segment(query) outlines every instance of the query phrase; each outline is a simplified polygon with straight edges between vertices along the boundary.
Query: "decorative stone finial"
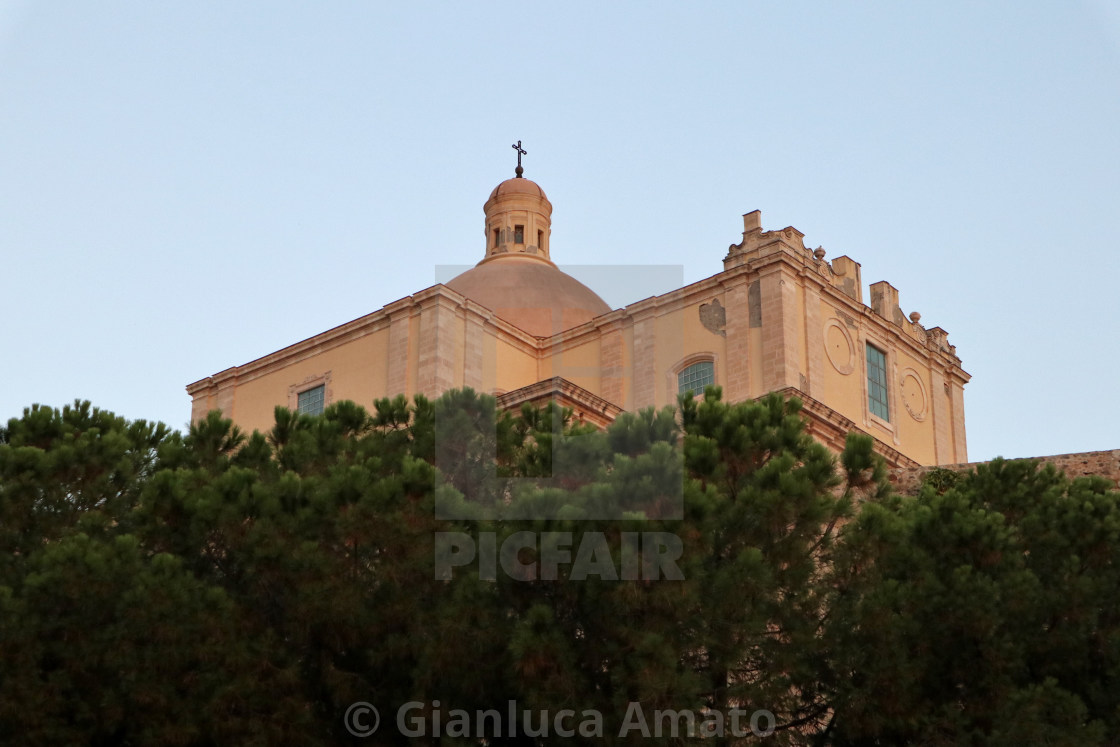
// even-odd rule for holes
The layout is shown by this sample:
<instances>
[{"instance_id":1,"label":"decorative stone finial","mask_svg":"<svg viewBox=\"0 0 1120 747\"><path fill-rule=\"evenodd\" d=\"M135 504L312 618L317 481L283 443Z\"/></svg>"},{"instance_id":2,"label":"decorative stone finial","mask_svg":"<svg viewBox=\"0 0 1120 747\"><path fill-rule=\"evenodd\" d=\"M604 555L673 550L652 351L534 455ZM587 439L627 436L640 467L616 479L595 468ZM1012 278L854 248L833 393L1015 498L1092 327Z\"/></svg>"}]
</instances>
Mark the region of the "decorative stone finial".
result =
<instances>
[{"instance_id":1,"label":"decorative stone finial","mask_svg":"<svg viewBox=\"0 0 1120 747\"><path fill-rule=\"evenodd\" d=\"M909 318L912 323L917 324L921 317L921 313L914 311L909 314Z\"/></svg>"},{"instance_id":2,"label":"decorative stone finial","mask_svg":"<svg viewBox=\"0 0 1120 747\"><path fill-rule=\"evenodd\" d=\"M826 253L822 246L818 246L818 248L814 250L813 255L818 261L824 260Z\"/></svg>"},{"instance_id":3,"label":"decorative stone finial","mask_svg":"<svg viewBox=\"0 0 1120 747\"><path fill-rule=\"evenodd\" d=\"M521 156L528 153L521 147L522 143L519 139L516 144L511 146L511 147L517 151L517 165L515 171L516 178L523 178L523 172L524 170L521 164Z\"/></svg>"}]
</instances>

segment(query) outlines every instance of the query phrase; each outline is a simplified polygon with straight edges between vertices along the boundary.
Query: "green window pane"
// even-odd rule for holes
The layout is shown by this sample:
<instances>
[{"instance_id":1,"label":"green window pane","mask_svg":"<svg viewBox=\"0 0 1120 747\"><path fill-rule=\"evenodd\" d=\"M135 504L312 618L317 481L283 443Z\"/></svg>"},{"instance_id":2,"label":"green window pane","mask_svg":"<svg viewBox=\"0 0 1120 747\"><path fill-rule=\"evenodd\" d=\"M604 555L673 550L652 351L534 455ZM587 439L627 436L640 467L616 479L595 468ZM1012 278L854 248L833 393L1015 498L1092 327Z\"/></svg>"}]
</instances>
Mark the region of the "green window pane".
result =
<instances>
[{"instance_id":1,"label":"green window pane","mask_svg":"<svg viewBox=\"0 0 1120 747\"><path fill-rule=\"evenodd\" d=\"M702 395L706 386L714 385L714 363L710 361L703 361L690 365L678 373L678 393L683 394L690 391L698 395Z\"/></svg>"},{"instance_id":2,"label":"green window pane","mask_svg":"<svg viewBox=\"0 0 1120 747\"><path fill-rule=\"evenodd\" d=\"M297 409L300 414L317 415L323 412L325 401L325 386L321 385L299 393L297 399Z\"/></svg>"},{"instance_id":3,"label":"green window pane","mask_svg":"<svg viewBox=\"0 0 1120 747\"><path fill-rule=\"evenodd\" d=\"M866 347L869 408L871 413L884 420L890 422L889 412L885 353L869 344Z\"/></svg>"}]
</instances>

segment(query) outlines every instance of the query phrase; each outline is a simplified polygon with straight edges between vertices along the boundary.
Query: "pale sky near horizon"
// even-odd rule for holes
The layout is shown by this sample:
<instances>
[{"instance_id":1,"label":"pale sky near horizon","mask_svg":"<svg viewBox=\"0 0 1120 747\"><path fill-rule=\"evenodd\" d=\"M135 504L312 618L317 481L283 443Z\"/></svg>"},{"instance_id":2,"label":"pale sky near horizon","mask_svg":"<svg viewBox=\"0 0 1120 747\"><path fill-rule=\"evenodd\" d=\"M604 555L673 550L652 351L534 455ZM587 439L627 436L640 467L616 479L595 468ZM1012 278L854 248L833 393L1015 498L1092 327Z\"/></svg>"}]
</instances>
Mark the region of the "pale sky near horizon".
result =
<instances>
[{"instance_id":1,"label":"pale sky near horizon","mask_svg":"<svg viewBox=\"0 0 1120 747\"><path fill-rule=\"evenodd\" d=\"M432 284L440 266L474 264L484 252L482 204L495 184L513 174L513 141L524 141L526 175L544 187L554 205L552 256L561 265L633 266L636 279L667 269L691 283L719 272L728 246L741 240L742 214L760 208L765 229L796 226L808 245L861 262L864 286L885 279L899 289L901 308L945 329L972 378L965 395L970 460L1120 449L1120 260L1120 2L994 2L452 3L324 2L0 2L0 292L6 315L0 330L0 422L36 402L59 407L79 397L125 416L184 426L191 412L184 385L336 326ZM587 280L614 308L663 290L597 286Z\"/></svg>"}]
</instances>

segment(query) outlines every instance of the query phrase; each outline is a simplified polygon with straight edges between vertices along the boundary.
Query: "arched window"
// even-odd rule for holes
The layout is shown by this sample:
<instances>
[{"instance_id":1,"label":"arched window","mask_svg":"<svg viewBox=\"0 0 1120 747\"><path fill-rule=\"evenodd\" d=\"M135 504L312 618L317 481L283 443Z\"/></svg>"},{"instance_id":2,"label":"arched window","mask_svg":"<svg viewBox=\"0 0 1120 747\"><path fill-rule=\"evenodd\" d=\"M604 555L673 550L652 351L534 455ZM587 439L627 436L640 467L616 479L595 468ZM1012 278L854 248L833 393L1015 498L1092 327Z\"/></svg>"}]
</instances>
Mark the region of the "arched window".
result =
<instances>
[{"instance_id":1,"label":"arched window","mask_svg":"<svg viewBox=\"0 0 1120 747\"><path fill-rule=\"evenodd\" d=\"M678 393L683 394L690 391L698 396L703 395L705 386L714 385L714 361L707 360L698 362L690 365L680 371L677 376L678 388Z\"/></svg>"}]
</instances>

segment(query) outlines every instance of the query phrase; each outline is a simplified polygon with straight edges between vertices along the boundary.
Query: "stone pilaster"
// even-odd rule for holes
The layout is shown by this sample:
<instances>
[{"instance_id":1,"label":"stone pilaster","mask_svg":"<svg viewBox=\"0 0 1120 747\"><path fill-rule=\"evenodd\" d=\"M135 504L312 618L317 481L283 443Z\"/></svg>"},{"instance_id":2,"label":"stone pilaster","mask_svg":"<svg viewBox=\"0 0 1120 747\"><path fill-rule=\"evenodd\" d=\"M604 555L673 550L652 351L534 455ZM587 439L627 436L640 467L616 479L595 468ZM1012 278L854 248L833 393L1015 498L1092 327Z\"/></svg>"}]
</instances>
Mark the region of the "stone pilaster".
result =
<instances>
[{"instance_id":1,"label":"stone pilaster","mask_svg":"<svg viewBox=\"0 0 1120 747\"><path fill-rule=\"evenodd\" d=\"M483 377L485 346L485 317L476 312L472 309L468 309L465 316L464 363L463 385L480 392L483 390Z\"/></svg>"},{"instance_id":2,"label":"stone pilaster","mask_svg":"<svg viewBox=\"0 0 1120 747\"><path fill-rule=\"evenodd\" d=\"M724 363L725 375L722 381L725 401L736 402L748 399L752 396L751 370L749 343L750 315L748 295L748 276L742 275L735 279L735 284L727 287L724 294L727 320L725 349L727 358Z\"/></svg>"},{"instance_id":3,"label":"stone pilaster","mask_svg":"<svg viewBox=\"0 0 1120 747\"><path fill-rule=\"evenodd\" d=\"M206 383L205 388L194 389L188 388L188 392L192 395L192 401L191 422L195 423L205 419L206 415L212 410L217 408L216 389L211 380Z\"/></svg>"},{"instance_id":4,"label":"stone pilaster","mask_svg":"<svg viewBox=\"0 0 1120 747\"><path fill-rule=\"evenodd\" d=\"M954 452L954 460L958 462L967 462L967 451L963 394L963 385L950 375L950 398L952 414L952 421Z\"/></svg>"},{"instance_id":5,"label":"stone pilaster","mask_svg":"<svg viewBox=\"0 0 1120 747\"><path fill-rule=\"evenodd\" d=\"M634 389L631 407L635 410L657 405L656 396L656 378L657 374L656 357L656 316L652 310L635 317L633 327L633 385Z\"/></svg>"},{"instance_id":6,"label":"stone pilaster","mask_svg":"<svg viewBox=\"0 0 1120 747\"><path fill-rule=\"evenodd\" d=\"M455 363L457 356L458 341L456 337L457 316L453 305L438 295L422 301L418 349L418 371L417 390L430 398L434 399L455 386Z\"/></svg>"},{"instance_id":7,"label":"stone pilaster","mask_svg":"<svg viewBox=\"0 0 1120 747\"><path fill-rule=\"evenodd\" d=\"M760 278L762 337L762 371L761 394L788 387L800 387L798 316L796 305L796 279L777 266Z\"/></svg>"},{"instance_id":8,"label":"stone pilaster","mask_svg":"<svg viewBox=\"0 0 1120 747\"><path fill-rule=\"evenodd\" d=\"M399 307L389 311L390 323L387 357L388 371L387 376L388 394L390 398L400 394L410 397L413 393L408 373L410 320L412 309L410 304L403 304Z\"/></svg>"},{"instance_id":9,"label":"stone pilaster","mask_svg":"<svg viewBox=\"0 0 1120 747\"><path fill-rule=\"evenodd\" d=\"M626 370L624 360L624 343L621 322L615 321L601 327L600 348L600 378L601 396L606 400L616 405L624 405L626 395L625 388Z\"/></svg>"},{"instance_id":10,"label":"stone pilaster","mask_svg":"<svg viewBox=\"0 0 1120 747\"><path fill-rule=\"evenodd\" d=\"M238 380L233 368L213 376L216 389L216 408L220 410L225 418L234 418L235 392Z\"/></svg>"},{"instance_id":11,"label":"stone pilaster","mask_svg":"<svg viewBox=\"0 0 1120 747\"><path fill-rule=\"evenodd\" d=\"M930 397L933 422L935 453L935 460L937 464L955 463L955 450L953 446L951 399L948 389L949 385L943 372L936 367L931 367L931 388Z\"/></svg>"},{"instance_id":12,"label":"stone pilaster","mask_svg":"<svg viewBox=\"0 0 1120 747\"><path fill-rule=\"evenodd\" d=\"M820 289L813 281L806 281L804 288L804 333L806 348L806 371L807 387L803 390L805 394L812 395L823 391L824 341L824 332L821 317L821 296Z\"/></svg>"}]
</instances>

